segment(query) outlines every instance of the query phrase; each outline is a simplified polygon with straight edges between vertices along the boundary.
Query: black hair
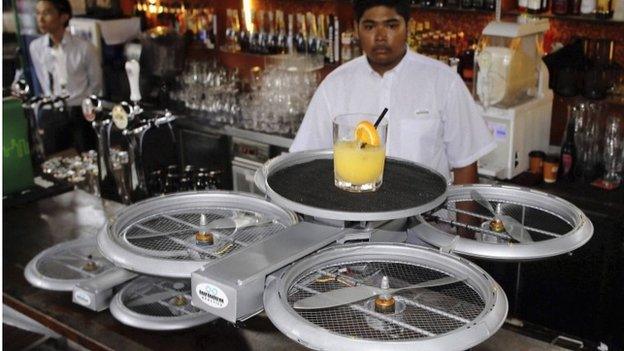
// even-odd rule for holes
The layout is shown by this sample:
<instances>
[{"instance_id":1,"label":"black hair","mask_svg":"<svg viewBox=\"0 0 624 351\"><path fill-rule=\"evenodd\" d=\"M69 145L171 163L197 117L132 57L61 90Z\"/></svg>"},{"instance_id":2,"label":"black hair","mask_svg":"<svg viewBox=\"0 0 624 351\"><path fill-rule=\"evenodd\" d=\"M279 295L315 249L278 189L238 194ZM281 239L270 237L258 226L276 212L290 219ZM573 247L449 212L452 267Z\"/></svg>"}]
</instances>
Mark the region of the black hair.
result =
<instances>
[{"instance_id":1,"label":"black hair","mask_svg":"<svg viewBox=\"0 0 624 351\"><path fill-rule=\"evenodd\" d=\"M363 15L365 11L373 7L380 6L385 6L394 9L399 15L403 17L406 23L409 21L410 15L410 0L354 0L354 12L356 17L356 21L360 22L359 21Z\"/></svg>"},{"instance_id":2,"label":"black hair","mask_svg":"<svg viewBox=\"0 0 624 351\"><path fill-rule=\"evenodd\" d=\"M71 19L72 15L72 8L70 3L69 0L38 0L40 1L44 1L48 2L53 5L53 6L59 13L60 14L67 14ZM69 18L64 25L67 27L69 22Z\"/></svg>"}]
</instances>

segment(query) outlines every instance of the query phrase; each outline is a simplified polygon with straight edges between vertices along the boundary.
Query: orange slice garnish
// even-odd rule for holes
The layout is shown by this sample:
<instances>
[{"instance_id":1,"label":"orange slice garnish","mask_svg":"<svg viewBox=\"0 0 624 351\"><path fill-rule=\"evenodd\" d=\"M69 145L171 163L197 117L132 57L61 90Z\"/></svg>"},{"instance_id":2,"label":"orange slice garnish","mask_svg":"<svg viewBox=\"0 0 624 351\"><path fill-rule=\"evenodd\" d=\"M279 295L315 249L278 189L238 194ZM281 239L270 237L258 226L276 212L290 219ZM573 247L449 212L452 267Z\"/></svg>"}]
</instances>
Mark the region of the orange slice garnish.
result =
<instances>
[{"instance_id":1,"label":"orange slice garnish","mask_svg":"<svg viewBox=\"0 0 624 351\"><path fill-rule=\"evenodd\" d=\"M379 146L381 142L380 137L374 125L369 121L361 121L356 127L355 132L355 136L358 141L365 144L373 146Z\"/></svg>"}]
</instances>

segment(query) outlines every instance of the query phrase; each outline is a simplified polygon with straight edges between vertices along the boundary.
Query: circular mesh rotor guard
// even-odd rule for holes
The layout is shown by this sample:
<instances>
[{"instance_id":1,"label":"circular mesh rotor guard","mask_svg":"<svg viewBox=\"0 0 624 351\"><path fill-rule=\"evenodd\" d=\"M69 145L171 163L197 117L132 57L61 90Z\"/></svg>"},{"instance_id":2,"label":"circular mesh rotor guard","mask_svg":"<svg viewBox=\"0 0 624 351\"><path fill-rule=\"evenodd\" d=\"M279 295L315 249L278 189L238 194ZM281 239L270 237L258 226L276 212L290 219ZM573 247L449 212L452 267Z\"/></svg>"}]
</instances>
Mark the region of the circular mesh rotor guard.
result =
<instances>
[{"instance_id":1,"label":"circular mesh rotor guard","mask_svg":"<svg viewBox=\"0 0 624 351\"><path fill-rule=\"evenodd\" d=\"M305 151L281 155L265 163L262 169L265 179L265 188L271 200L283 207L305 214L321 218L352 221L369 220L385 220L409 217L429 210L441 204L445 197L447 186L446 180L442 175L431 169L408 161L387 157L385 162L383 182L380 188L375 192L353 193L338 189L334 184L333 155L332 151Z\"/></svg>"},{"instance_id":2,"label":"circular mesh rotor guard","mask_svg":"<svg viewBox=\"0 0 624 351\"><path fill-rule=\"evenodd\" d=\"M295 215L255 195L222 191L180 193L146 200L125 208L105 230L99 232L98 243L105 256L118 266L144 274L175 278L190 278L191 273L208 263L226 256L280 231L298 221ZM210 228L225 219L231 224L234 219L254 222L245 225ZM213 244L199 241L197 235L199 231L213 234ZM206 221L204 227L200 225L201 214L205 215Z\"/></svg>"},{"instance_id":3,"label":"circular mesh rotor guard","mask_svg":"<svg viewBox=\"0 0 624 351\"><path fill-rule=\"evenodd\" d=\"M443 247L456 253L486 259L512 261L533 260L545 258L567 253L584 245L593 236L593 226L590 220L574 205L564 200L546 193L519 187L482 184L449 187L447 202L440 208L419 217L421 223L408 230L424 241L437 247ZM472 199L471 191L476 191L495 208L500 204L501 214L511 216L524 226L533 241L518 242L505 233L492 233L489 224L493 217L489 211ZM456 218L459 212L464 217L458 222ZM462 237L456 235L458 228L462 233Z\"/></svg>"},{"instance_id":4,"label":"circular mesh rotor guard","mask_svg":"<svg viewBox=\"0 0 624 351\"><path fill-rule=\"evenodd\" d=\"M213 321L218 318L191 305L191 281L187 279L173 279L145 276L141 276L128 284L114 296L110 306L110 311L115 318L125 324L139 329L156 330L177 330L189 328Z\"/></svg>"},{"instance_id":5,"label":"circular mesh rotor guard","mask_svg":"<svg viewBox=\"0 0 624 351\"><path fill-rule=\"evenodd\" d=\"M103 257L98 248L95 237L90 237L61 243L53 246L41 252L28 263L24 271L25 277L29 283L39 288L56 291L71 291L75 285L83 281L91 279L113 268L113 264Z\"/></svg>"},{"instance_id":6,"label":"circular mesh rotor guard","mask_svg":"<svg viewBox=\"0 0 624 351\"><path fill-rule=\"evenodd\" d=\"M484 271L475 265L454 255L443 254L433 250L404 244L359 244L332 247L303 259L271 281L265 290L264 299L265 311L277 328L292 339L312 349L333 350L465 350L482 342L497 331L504 321L507 311L507 302L504 292ZM320 309L298 310L293 307L294 303L312 295L347 287L353 284L378 285L383 275L388 276L391 289L446 277L460 277L464 279L453 283L424 289L404 290L392 294L397 302L395 313L381 314L372 310L374 297L348 304Z\"/></svg>"}]
</instances>

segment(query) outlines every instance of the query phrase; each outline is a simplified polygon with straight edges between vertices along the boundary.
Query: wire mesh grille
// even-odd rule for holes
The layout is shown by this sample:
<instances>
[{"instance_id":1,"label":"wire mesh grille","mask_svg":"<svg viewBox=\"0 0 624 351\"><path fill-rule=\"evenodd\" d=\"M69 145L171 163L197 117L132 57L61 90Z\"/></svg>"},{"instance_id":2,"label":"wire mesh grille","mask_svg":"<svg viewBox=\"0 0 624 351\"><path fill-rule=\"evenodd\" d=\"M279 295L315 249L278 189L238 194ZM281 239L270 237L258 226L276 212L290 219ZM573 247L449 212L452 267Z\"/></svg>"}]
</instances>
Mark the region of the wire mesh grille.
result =
<instances>
[{"instance_id":1,"label":"wire mesh grille","mask_svg":"<svg viewBox=\"0 0 624 351\"><path fill-rule=\"evenodd\" d=\"M208 261L218 259L236 251L284 229L285 225L261 213L231 208L197 208L188 210L163 212L136 220L121 230L116 240L123 246L134 252L145 256L177 260ZM196 233L209 227L212 222L222 219L242 218L240 217L254 218L258 220L256 225L244 225L237 227L210 229L206 231L214 234L214 244L208 245L197 240ZM206 227L200 226L200 219L203 214L206 219Z\"/></svg>"},{"instance_id":2,"label":"wire mesh grille","mask_svg":"<svg viewBox=\"0 0 624 351\"><path fill-rule=\"evenodd\" d=\"M482 313L486 305L479 293L464 281L423 289L402 290L392 295L397 302L394 313L375 313L374 304L375 297L348 305L312 310L296 310L299 315L308 321L322 328L347 337L383 341L407 341L430 337L450 332L464 326ZM389 277L390 288L397 288L446 277L452 275L433 268L408 262L368 261L350 261L345 263L316 268L301 275L289 286L287 301L292 306L295 302L316 294L360 284L379 287L383 276Z\"/></svg>"},{"instance_id":3,"label":"wire mesh grille","mask_svg":"<svg viewBox=\"0 0 624 351\"><path fill-rule=\"evenodd\" d=\"M174 280L142 276L138 278L125 288L121 296L122 303L127 308L136 313L151 317L159 317L166 318L181 317L197 315L207 313L191 305L191 284L190 280Z\"/></svg>"},{"instance_id":4,"label":"wire mesh grille","mask_svg":"<svg viewBox=\"0 0 624 351\"><path fill-rule=\"evenodd\" d=\"M458 234L458 229L463 238L471 238L479 241L494 242L516 242L505 232L496 232L491 229L490 224L494 218L491 212L471 199L448 199L443 208L424 216L429 223L438 229L453 234ZM500 214L510 216L520 222L528 232L534 242L538 242L560 237L565 235L578 228L579 224L570 219L546 209L517 202L512 199L501 199L489 198L485 196L494 209L500 210Z\"/></svg>"},{"instance_id":5,"label":"wire mesh grille","mask_svg":"<svg viewBox=\"0 0 624 351\"><path fill-rule=\"evenodd\" d=\"M104 258L94 244L93 246L87 246L69 247L64 250L42 257L36 264L36 270L42 275L49 278L63 280L67 280L86 279L91 278L113 267L112 263Z\"/></svg>"}]
</instances>

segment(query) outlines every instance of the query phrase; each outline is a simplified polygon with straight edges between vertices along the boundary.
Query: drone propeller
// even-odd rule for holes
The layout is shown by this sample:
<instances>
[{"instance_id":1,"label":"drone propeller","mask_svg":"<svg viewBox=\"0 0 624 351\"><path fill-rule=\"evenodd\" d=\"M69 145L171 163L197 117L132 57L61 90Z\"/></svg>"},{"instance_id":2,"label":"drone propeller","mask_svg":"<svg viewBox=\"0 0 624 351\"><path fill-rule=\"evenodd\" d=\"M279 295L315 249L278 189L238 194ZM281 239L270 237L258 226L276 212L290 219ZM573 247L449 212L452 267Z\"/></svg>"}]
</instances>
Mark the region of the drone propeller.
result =
<instances>
[{"instance_id":1,"label":"drone propeller","mask_svg":"<svg viewBox=\"0 0 624 351\"><path fill-rule=\"evenodd\" d=\"M232 217L226 217L215 220L207 224L201 222L205 221L205 217L200 219L200 226L205 226L205 230L217 230L234 229L236 230L251 226L259 226L267 224L273 222L270 220L260 221L259 216L246 214L236 211Z\"/></svg>"},{"instance_id":2,"label":"drone propeller","mask_svg":"<svg viewBox=\"0 0 624 351\"><path fill-rule=\"evenodd\" d=\"M494 209L488 200L485 199L480 193L473 189L470 193L473 200L486 209L491 213L494 218L500 220L503 224L503 226L510 237L517 241L521 243L532 242L533 240L528 232L521 223L514 218L508 215L504 215Z\"/></svg>"},{"instance_id":3,"label":"drone propeller","mask_svg":"<svg viewBox=\"0 0 624 351\"><path fill-rule=\"evenodd\" d=\"M428 281L415 284L400 288L388 289L380 288L367 285L359 285L333 290L308 297L294 303L293 308L301 310L318 309L334 307L352 303L373 297L377 295L390 295L405 290L429 288L439 286L456 283L464 280L467 278L458 278L449 276L442 278Z\"/></svg>"}]
</instances>

